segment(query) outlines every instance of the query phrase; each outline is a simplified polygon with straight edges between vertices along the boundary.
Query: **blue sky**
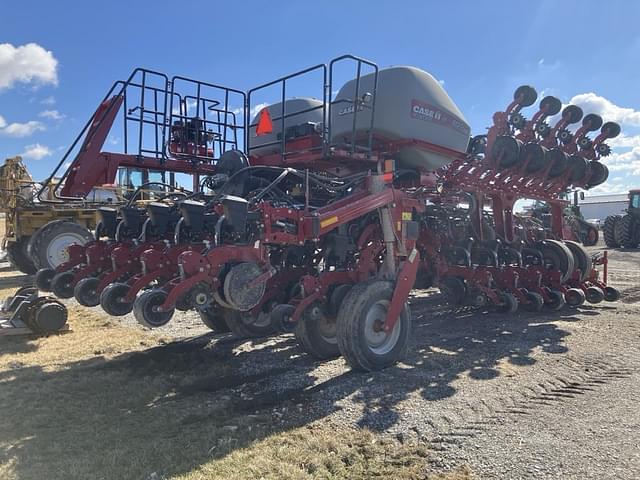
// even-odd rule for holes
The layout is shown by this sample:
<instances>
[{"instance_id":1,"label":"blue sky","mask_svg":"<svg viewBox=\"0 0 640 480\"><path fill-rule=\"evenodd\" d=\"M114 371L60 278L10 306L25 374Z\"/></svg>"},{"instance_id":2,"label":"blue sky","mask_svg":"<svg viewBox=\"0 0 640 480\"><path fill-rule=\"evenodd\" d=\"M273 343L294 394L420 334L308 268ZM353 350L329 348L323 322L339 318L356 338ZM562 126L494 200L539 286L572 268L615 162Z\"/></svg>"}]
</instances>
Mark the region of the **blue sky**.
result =
<instances>
[{"instance_id":1,"label":"blue sky","mask_svg":"<svg viewBox=\"0 0 640 480\"><path fill-rule=\"evenodd\" d=\"M527 82L546 94L556 95L565 103L571 101L622 124L624 135L615 142L614 155L607 160L612 170L609 182L598 189L601 194L640 185L640 2L625 1L448 1L375 2L371 1L278 2L270 1L222 2L187 0L142 2L114 0L107 2L79 2L69 0L9 2L3 8L0 32L0 158L21 153L37 180L46 177L115 79L126 77L134 67L139 66L228 85L242 90L346 52L372 59L381 66L405 64L421 67L438 78L466 116L476 134L489 126L493 112L506 106L516 86Z\"/></svg>"}]
</instances>

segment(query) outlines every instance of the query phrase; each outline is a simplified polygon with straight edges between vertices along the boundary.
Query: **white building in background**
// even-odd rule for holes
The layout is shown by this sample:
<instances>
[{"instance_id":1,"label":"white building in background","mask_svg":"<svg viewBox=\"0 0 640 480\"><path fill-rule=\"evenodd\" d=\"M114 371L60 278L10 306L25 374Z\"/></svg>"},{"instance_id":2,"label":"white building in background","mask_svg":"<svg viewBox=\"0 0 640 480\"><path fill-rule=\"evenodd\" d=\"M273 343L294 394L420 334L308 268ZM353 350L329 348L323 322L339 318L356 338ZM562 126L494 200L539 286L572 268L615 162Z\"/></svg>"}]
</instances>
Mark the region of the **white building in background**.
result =
<instances>
[{"instance_id":1,"label":"white building in background","mask_svg":"<svg viewBox=\"0 0 640 480\"><path fill-rule=\"evenodd\" d=\"M588 196L579 201L580 210L585 220L599 220L601 224L607 216L619 214L623 214L628 205L628 194L623 194L602 195L592 196Z\"/></svg>"}]
</instances>

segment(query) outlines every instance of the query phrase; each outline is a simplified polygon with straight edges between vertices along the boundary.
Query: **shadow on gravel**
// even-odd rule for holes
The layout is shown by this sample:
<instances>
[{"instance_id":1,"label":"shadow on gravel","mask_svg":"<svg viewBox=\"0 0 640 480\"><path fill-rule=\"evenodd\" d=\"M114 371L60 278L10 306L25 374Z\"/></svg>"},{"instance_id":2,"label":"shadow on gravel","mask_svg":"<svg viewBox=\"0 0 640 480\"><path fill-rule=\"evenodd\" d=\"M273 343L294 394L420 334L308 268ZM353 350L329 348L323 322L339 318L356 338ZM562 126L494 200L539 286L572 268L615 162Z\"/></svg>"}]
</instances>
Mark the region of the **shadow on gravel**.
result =
<instances>
[{"instance_id":1,"label":"shadow on gravel","mask_svg":"<svg viewBox=\"0 0 640 480\"><path fill-rule=\"evenodd\" d=\"M131 478L140 478L154 471L167 476L191 471L201 463L227 455L273 433L300 427L345 407L345 399L359 411L358 425L377 431L387 430L399 421L398 403L414 392L432 402L456 395L454 381L464 375L481 382L501 376L501 365L528 366L537 362L532 354L537 350L559 355L567 351L563 341L568 333L552 321L577 321L579 316L598 313L588 308L535 315L507 316L482 312L452 314L438 304L438 298L412 298L414 320L414 347L405 363L377 373L351 373L340 359L319 364L299 349L292 334L242 343L228 336L206 335L108 359L98 356L89 360L65 364L55 371L46 371L39 367L18 367L0 374L0 433L0 462L15 458L14 468L18 478L68 478L70 467L78 478L89 478L97 472L107 479L116 465L131 464ZM36 457L41 465L55 465L41 471L33 461Z\"/></svg>"}]
</instances>

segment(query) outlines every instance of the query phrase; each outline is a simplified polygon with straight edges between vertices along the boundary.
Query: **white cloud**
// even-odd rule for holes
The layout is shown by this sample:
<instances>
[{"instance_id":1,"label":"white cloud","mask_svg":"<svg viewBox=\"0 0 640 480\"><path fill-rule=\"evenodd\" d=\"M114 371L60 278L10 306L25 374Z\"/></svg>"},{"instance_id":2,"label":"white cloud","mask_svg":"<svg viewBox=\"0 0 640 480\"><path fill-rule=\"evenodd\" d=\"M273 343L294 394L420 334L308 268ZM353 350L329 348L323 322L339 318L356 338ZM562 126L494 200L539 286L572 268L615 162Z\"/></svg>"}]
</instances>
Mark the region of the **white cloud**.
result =
<instances>
[{"instance_id":1,"label":"white cloud","mask_svg":"<svg viewBox=\"0 0 640 480\"><path fill-rule=\"evenodd\" d=\"M29 121L25 123L16 123L6 124L6 122L3 118L0 122L1 127L0 128L0 134L7 136L16 137L20 138L29 136L38 131L42 131L46 130L45 126L41 122L37 121Z\"/></svg>"},{"instance_id":2,"label":"white cloud","mask_svg":"<svg viewBox=\"0 0 640 480\"><path fill-rule=\"evenodd\" d=\"M15 46L9 43L4 43L0 45L0 90L10 88L17 83L34 83L35 85L50 84L57 85L58 80L57 75L57 68L58 62L51 52L46 50L36 43L31 43L20 46Z\"/></svg>"},{"instance_id":3,"label":"white cloud","mask_svg":"<svg viewBox=\"0 0 640 480\"><path fill-rule=\"evenodd\" d=\"M636 110L632 108L618 106L609 100L592 92L579 94L573 97L568 104L573 104L581 107L586 114L593 113L600 115L605 122L610 121L636 126L640 126L640 110Z\"/></svg>"},{"instance_id":4,"label":"white cloud","mask_svg":"<svg viewBox=\"0 0 640 480\"><path fill-rule=\"evenodd\" d=\"M40 101L41 104L49 106L52 106L56 104L56 100L55 97L51 96L48 96Z\"/></svg>"},{"instance_id":5,"label":"white cloud","mask_svg":"<svg viewBox=\"0 0 640 480\"><path fill-rule=\"evenodd\" d=\"M52 153L51 149L47 146L38 143L26 146L24 152L20 154L23 158L28 159L39 160L47 156L50 156Z\"/></svg>"},{"instance_id":6,"label":"white cloud","mask_svg":"<svg viewBox=\"0 0 640 480\"><path fill-rule=\"evenodd\" d=\"M6 125L6 121L1 115L0 118L0 129L4 128L7 124Z\"/></svg>"},{"instance_id":7,"label":"white cloud","mask_svg":"<svg viewBox=\"0 0 640 480\"><path fill-rule=\"evenodd\" d=\"M622 133L618 137L611 139L607 140L607 142L611 147L616 148L631 148L640 146L640 135L633 135L629 136Z\"/></svg>"},{"instance_id":8,"label":"white cloud","mask_svg":"<svg viewBox=\"0 0 640 480\"><path fill-rule=\"evenodd\" d=\"M250 115L252 118L254 117L261 111L266 107L269 105L266 103L260 103L256 105L250 110Z\"/></svg>"},{"instance_id":9,"label":"white cloud","mask_svg":"<svg viewBox=\"0 0 640 480\"><path fill-rule=\"evenodd\" d=\"M38 114L39 117L57 121L61 120L65 118L65 115L62 114L56 110L44 110Z\"/></svg>"}]
</instances>

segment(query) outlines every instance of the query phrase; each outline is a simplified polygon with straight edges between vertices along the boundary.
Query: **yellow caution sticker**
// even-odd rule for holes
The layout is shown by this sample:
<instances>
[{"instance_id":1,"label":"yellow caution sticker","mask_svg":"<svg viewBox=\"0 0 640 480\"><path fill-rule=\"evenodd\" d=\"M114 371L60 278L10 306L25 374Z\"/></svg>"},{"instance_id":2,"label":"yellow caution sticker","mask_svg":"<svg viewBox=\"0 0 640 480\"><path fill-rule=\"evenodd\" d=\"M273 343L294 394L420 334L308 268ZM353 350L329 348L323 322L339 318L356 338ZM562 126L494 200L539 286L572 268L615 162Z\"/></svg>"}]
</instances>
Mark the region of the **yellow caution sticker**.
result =
<instances>
[{"instance_id":1,"label":"yellow caution sticker","mask_svg":"<svg viewBox=\"0 0 640 480\"><path fill-rule=\"evenodd\" d=\"M320 224L321 228L325 228L338 222L338 217L336 216L332 216L334 217L331 217L321 221Z\"/></svg>"},{"instance_id":2,"label":"yellow caution sticker","mask_svg":"<svg viewBox=\"0 0 640 480\"><path fill-rule=\"evenodd\" d=\"M402 212L402 220L409 221L413 220L412 219L412 212Z\"/></svg>"}]
</instances>

